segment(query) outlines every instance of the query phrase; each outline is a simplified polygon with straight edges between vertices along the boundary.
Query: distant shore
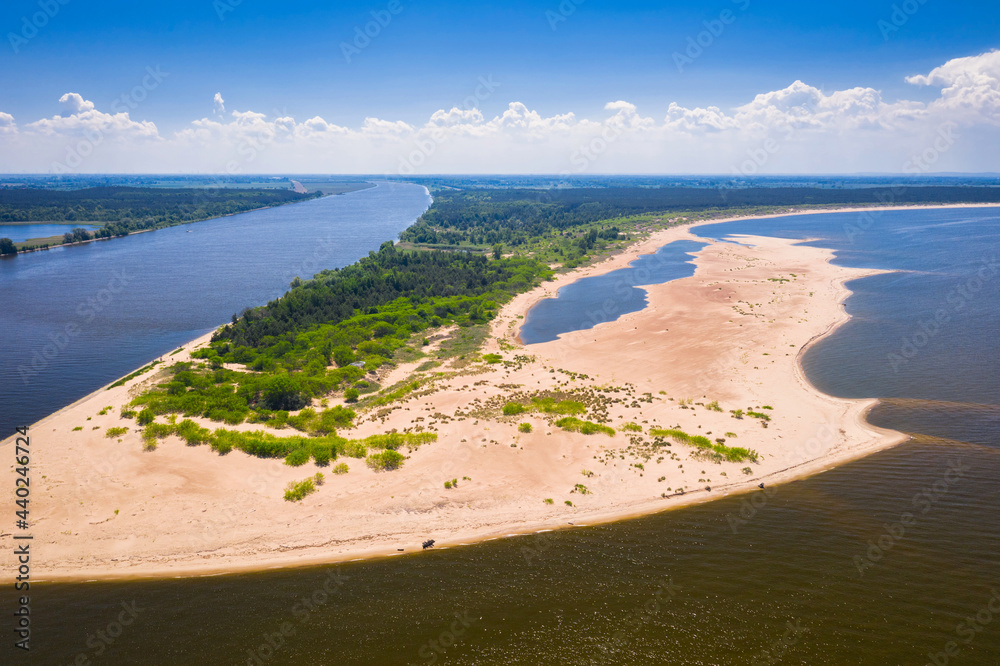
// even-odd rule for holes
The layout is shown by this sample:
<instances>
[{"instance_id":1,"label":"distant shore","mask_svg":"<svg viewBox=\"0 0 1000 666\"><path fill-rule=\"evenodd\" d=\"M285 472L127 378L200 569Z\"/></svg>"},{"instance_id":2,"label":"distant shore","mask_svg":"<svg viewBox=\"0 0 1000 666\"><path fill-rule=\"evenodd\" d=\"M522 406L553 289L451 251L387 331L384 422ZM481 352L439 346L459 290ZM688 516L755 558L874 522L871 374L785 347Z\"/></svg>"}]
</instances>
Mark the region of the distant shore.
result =
<instances>
[{"instance_id":1,"label":"distant shore","mask_svg":"<svg viewBox=\"0 0 1000 666\"><path fill-rule=\"evenodd\" d=\"M119 418L120 408L157 377L155 370L112 389L103 388L32 425L33 466L32 495L35 538L45 544L32 571L36 579L69 581L207 575L417 553L426 538L445 548L514 535L617 520L746 492L807 476L905 441L906 435L870 426L863 417L875 401L838 399L821 393L806 380L800 362L804 351L849 319L842 305L850 293L845 282L878 272L834 266L831 251L783 239L750 236L751 246L712 242L689 234L692 227L746 218L728 218L663 229L608 260L563 275L513 299L500 310L483 352L501 354L507 364L482 365L436 380L434 392L399 403L390 413L367 413L347 436L361 437L420 424L438 431L439 441L416 448L400 470L377 473L348 457L349 474L332 475L329 468L288 467L279 460L254 458L237 451L224 456L168 438L153 452L143 452L135 422ZM623 267L639 256L680 238L709 243L696 254L694 276L648 287L648 307L588 330L567 333L554 341L524 347L514 339L529 307L572 281ZM496 406L512 395L541 391L575 391L591 396L617 435L581 435L560 429L540 414L498 417ZM676 443L647 457L631 447L624 423L636 423L647 437L650 427L674 428L758 451L758 463L718 463L696 456L695 449ZM326 484L299 504L282 500L284 486L318 471L326 473ZM806 214L979 206L947 205L804 210L756 218ZM160 358L166 363L185 360L212 337L209 333ZM730 413L750 407L768 413L770 421ZM392 382L416 371L417 362L394 369ZM129 426L121 441L104 436L108 427ZM519 432L518 421L532 424L532 433ZM458 488L446 489L443 482L459 478ZM5 550L0 562L12 566L11 553ZM261 425L241 424L233 429L257 430ZM706 406L717 400L721 412Z\"/></svg>"}]
</instances>

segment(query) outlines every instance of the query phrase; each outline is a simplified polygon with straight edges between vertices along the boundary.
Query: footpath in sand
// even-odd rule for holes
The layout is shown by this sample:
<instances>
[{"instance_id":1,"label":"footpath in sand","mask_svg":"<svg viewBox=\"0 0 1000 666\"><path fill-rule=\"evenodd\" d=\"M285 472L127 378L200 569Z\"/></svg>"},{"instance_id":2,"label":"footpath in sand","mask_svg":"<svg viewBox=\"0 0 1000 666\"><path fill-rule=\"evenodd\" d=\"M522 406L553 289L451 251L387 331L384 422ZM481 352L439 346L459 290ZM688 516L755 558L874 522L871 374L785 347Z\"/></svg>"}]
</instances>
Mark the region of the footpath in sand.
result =
<instances>
[{"instance_id":1,"label":"footpath in sand","mask_svg":"<svg viewBox=\"0 0 1000 666\"><path fill-rule=\"evenodd\" d=\"M509 302L497 318L483 352L500 354L503 363L474 362L457 369L447 363L421 375L437 378L402 402L360 413L356 428L339 433L351 439L396 430L437 432L438 440L408 452L404 466L392 472L374 472L360 459L340 458L351 470L342 476L312 465L288 467L279 459L257 459L236 450L222 457L206 446L190 447L173 435L147 453L134 422L119 417L121 406L157 379L153 372L110 390L101 390L32 426L33 579L82 580L143 576L187 576L414 553L430 538L439 549L520 533L582 525L676 507L810 474L904 440L902 435L868 426L862 418L871 401L839 400L816 391L802 375L798 359L806 346L844 321L845 281L872 273L831 265L832 252L774 238L740 237L741 244L711 243L698 252L694 276L647 288L649 307L592 329L566 334L556 341L526 346L516 341L517 330L530 306L576 278L614 270L672 240L693 238L686 227L657 232L620 256L561 277ZM503 417L504 402L541 396L577 400L588 406L581 418L614 427L616 435L571 433L553 424L559 416L535 412ZM759 462L716 462L691 446L650 436L650 427L674 428L759 452ZM323 470L327 482L299 503L283 500L285 485ZM207 343L206 335L163 361L186 361L191 350ZM130 427L120 439L104 436L114 426ZM770 416L768 421L746 415L747 410ZM11 548L0 559L11 570ZM14 466L9 465L8 487L13 488ZM531 433L518 431L521 423L531 423ZM239 430L261 429L261 425L241 424ZM394 370L393 382L411 369ZM622 429L631 422L642 431ZM444 488L454 478L458 488Z\"/></svg>"}]
</instances>

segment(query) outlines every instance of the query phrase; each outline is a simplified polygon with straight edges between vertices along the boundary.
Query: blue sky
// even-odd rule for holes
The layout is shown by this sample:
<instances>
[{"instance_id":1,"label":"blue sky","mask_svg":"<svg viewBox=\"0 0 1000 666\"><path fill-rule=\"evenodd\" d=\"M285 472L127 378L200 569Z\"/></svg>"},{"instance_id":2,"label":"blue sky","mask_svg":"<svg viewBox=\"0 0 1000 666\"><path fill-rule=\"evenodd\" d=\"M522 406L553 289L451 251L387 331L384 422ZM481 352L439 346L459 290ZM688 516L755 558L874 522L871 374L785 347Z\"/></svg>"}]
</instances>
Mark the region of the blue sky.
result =
<instances>
[{"instance_id":1,"label":"blue sky","mask_svg":"<svg viewBox=\"0 0 1000 666\"><path fill-rule=\"evenodd\" d=\"M337 126L358 127L369 117L420 125L437 110L460 106L482 77L492 77L500 88L477 104L486 119L499 115L515 100L545 117L572 112L579 118L603 119L607 103L625 99L647 115L660 118L672 102L686 108L718 106L725 111L746 103L759 93L780 90L798 80L826 92L861 87L879 90L884 100L932 101L939 90L907 84L905 76L927 73L952 59L983 54L1000 45L1000 12L995 3L929 0L909 0L912 15L897 13L897 28L886 38L884 28L901 2L802 3L779 0L720 0L712 2L613 2L605 0L481 3L398 0L398 14L387 13L388 2L265 2L261 0L178 0L167 3L71 0L8 0L0 11L0 111L12 115L19 125L60 113L59 97L73 91L103 110L140 83L147 67L158 67L170 75L130 113L131 119L152 122L164 136L213 114L213 95L221 92L227 108L305 119L317 116ZM680 72L673 58L725 11L733 20ZM393 18L349 63L340 48L371 20L373 11ZM10 34L23 34L24 23L48 5L51 16L32 38L11 47Z\"/></svg>"}]
</instances>

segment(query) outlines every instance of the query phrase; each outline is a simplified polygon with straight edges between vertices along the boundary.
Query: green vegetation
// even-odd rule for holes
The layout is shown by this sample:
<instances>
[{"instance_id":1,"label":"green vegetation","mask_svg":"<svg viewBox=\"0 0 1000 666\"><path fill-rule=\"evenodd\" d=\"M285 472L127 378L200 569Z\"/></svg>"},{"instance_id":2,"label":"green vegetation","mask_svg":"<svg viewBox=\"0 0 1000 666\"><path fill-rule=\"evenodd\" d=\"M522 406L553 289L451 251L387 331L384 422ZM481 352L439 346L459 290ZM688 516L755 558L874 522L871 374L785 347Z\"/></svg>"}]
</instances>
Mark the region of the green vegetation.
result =
<instances>
[{"instance_id":1,"label":"green vegetation","mask_svg":"<svg viewBox=\"0 0 1000 666\"><path fill-rule=\"evenodd\" d=\"M519 403L511 402L505 404L502 410L503 415L508 416L515 416L529 411L528 407Z\"/></svg>"},{"instance_id":2,"label":"green vegetation","mask_svg":"<svg viewBox=\"0 0 1000 666\"><path fill-rule=\"evenodd\" d=\"M616 433L614 429L608 426L588 421L581 420L574 417L565 417L554 422L556 426L568 431L579 432L586 435L601 433L613 437Z\"/></svg>"},{"instance_id":3,"label":"green vegetation","mask_svg":"<svg viewBox=\"0 0 1000 666\"><path fill-rule=\"evenodd\" d=\"M404 460L404 456L396 451L392 450L387 450L380 453L370 455L365 459L368 466L377 471L390 471L396 469L401 466Z\"/></svg>"},{"instance_id":4,"label":"green vegetation","mask_svg":"<svg viewBox=\"0 0 1000 666\"><path fill-rule=\"evenodd\" d=\"M154 362L120 379L109 386L108 390L124 385L127 382L151 370L161 362L159 361L154 361Z\"/></svg>"},{"instance_id":5,"label":"green vegetation","mask_svg":"<svg viewBox=\"0 0 1000 666\"><path fill-rule=\"evenodd\" d=\"M486 363L490 364L494 364L502 362L502 357L498 354L492 353L484 354L482 358Z\"/></svg>"},{"instance_id":6,"label":"green vegetation","mask_svg":"<svg viewBox=\"0 0 1000 666\"><path fill-rule=\"evenodd\" d=\"M643 429L641 425L633 422L628 422L623 424L618 428L622 431L633 432L642 432Z\"/></svg>"},{"instance_id":7,"label":"green vegetation","mask_svg":"<svg viewBox=\"0 0 1000 666\"><path fill-rule=\"evenodd\" d=\"M73 428L73 431L82 431L83 429L83 427L82 426L78 426Z\"/></svg>"},{"instance_id":8,"label":"green vegetation","mask_svg":"<svg viewBox=\"0 0 1000 666\"><path fill-rule=\"evenodd\" d=\"M705 405L707 409L713 411L722 412L723 410L719 405L718 401L713 401Z\"/></svg>"},{"instance_id":9,"label":"green vegetation","mask_svg":"<svg viewBox=\"0 0 1000 666\"><path fill-rule=\"evenodd\" d=\"M688 444L713 455L718 461L725 460L731 462L741 462L746 461L757 462L759 454L755 451L740 447L730 447L720 443L714 443L706 437L688 434L680 430L674 429L663 429L651 428L649 432L651 436L658 438L668 438L680 443Z\"/></svg>"},{"instance_id":10,"label":"green vegetation","mask_svg":"<svg viewBox=\"0 0 1000 666\"><path fill-rule=\"evenodd\" d=\"M284 499L287 501L300 501L310 494L316 491L318 485L324 484L324 477L322 473L318 473L314 476L299 482L289 482L284 493Z\"/></svg>"},{"instance_id":11,"label":"green vegetation","mask_svg":"<svg viewBox=\"0 0 1000 666\"><path fill-rule=\"evenodd\" d=\"M748 410L746 414L751 417L760 419L764 421L768 421L772 420L770 416L761 412L757 412Z\"/></svg>"},{"instance_id":12,"label":"green vegetation","mask_svg":"<svg viewBox=\"0 0 1000 666\"><path fill-rule=\"evenodd\" d=\"M554 504L554 500L551 498L545 498L544 500L543 498L543 503L551 505L552 504Z\"/></svg>"},{"instance_id":13,"label":"green vegetation","mask_svg":"<svg viewBox=\"0 0 1000 666\"><path fill-rule=\"evenodd\" d=\"M458 483L457 479L454 479L444 482L444 488L447 489L457 488L458 487Z\"/></svg>"},{"instance_id":14,"label":"green vegetation","mask_svg":"<svg viewBox=\"0 0 1000 666\"><path fill-rule=\"evenodd\" d=\"M532 433L532 424L525 422L521 422L518 427L519 432L524 433Z\"/></svg>"},{"instance_id":15,"label":"green vegetation","mask_svg":"<svg viewBox=\"0 0 1000 666\"><path fill-rule=\"evenodd\" d=\"M98 415L105 415L114 407L109 405L98 412Z\"/></svg>"},{"instance_id":16,"label":"green vegetation","mask_svg":"<svg viewBox=\"0 0 1000 666\"><path fill-rule=\"evenodd\" d=\"M273 190L222 188L206 189L178 188L95 187L86 189L64 190L37 188L0 188L0 223L23 222L102 223L101 228L91 233L81 227L76 228L61 237L57 237L42 246L121 236L137 231L159 228L217 217L255 209L310 199L319 194L298 194L290 190ZM0 240L0 252L9 253L10 247ZM23 248L35 244L19 244Z\"/></svg>"},{"instance_id":17,"label":"green vegetation","mask_svg":"<svg viewBox=\"0 0 1000 666\"><path fill-rule=\"evenodd\" d=\"M345 474L349 472L349 466L345 463L342 462L333 467L332 470L333 473L339 475Z\"/></svg>"},{"instance_id":18,"label":"green vegetation","mask_svg":"<svg viewBox=\"0 0 1000 666\"><path fill-rule=\"evenodd\" d=\"M106 430L105 436L110 439L121 437L123 435L128 431L128 427L111 427Z\"/></svg>"}]
</instances>

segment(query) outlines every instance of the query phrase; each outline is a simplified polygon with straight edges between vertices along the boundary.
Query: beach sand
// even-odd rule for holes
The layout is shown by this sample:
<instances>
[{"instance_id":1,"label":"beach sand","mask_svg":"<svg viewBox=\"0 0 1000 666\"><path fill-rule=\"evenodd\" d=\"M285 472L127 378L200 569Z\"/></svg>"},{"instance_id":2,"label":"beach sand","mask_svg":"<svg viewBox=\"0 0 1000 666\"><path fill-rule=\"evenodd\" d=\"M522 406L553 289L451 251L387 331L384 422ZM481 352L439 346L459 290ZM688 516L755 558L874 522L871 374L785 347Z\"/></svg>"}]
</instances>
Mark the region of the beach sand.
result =
<instances>
[{"instance_id":1,"label":"beach sand","mask_svg":"<svg viewBox=\"0 0 1000 666\"><path fill-rule=\"evenodd\" d=\"M904 441L904 435L870 426L862 418L874 401L837 399L821 393L806 381L799 362L804 349L845 321L846 281L875 273L831 265L832 252L774 238L740 237L741 245L713 242L698 252L694 276L647 288L650 306L589 330L565 334L559 340L525 347L516 341L517 329L529 307L577 278L612 271L672 240L693 239L687 226L661 230L609 260L558 277L504 305L483 351L501 354L505 364L475 363L450 374L448 364L433 370L446 374L405 401L363 413L356 428L340 433L351 438L409 428L436 430L439 440L413 450L400 470L374 473L361 459L346 458L350 472L339 476L310 463L298 468L234 451L224 456L169 436L153 451L143 451L136 423L119 417L120 408L157 378L155 370L111 390L100 390L31 426L32 580L36 581L198 576L414 553L427 538L441 548L536 531L576 527L674 508L803 477ZM560 430L546 414L498 415L504 401L545 391L573 393L592 407L584 419L603 412L610 426L638 423L644 431L586 435ZM760 452L759 463L713 463L687 445L652 446L649 427L678 428ZM323 470L326 483L298 504L283 500L285 485ZM211 337L207 334L162 361L182 361ZM736 418L729 410L750 409L771 415L766 429L757 417ZM13 571L13 549L3 549L0 566ZM395 369L391 381L402 380L417 363ZM120 439L104 436L112 426L130 427ZM13 460L13 437L0 447ZM14 488L15 465L9 464L8 488ZM520 422L532 423L532 433L518 432ZM261 429L261 425L241 424L239 430ZM443 486L458 478L457 489ZM715 400L722 411L707 408Z\"/></svg>"}]
</instances>

